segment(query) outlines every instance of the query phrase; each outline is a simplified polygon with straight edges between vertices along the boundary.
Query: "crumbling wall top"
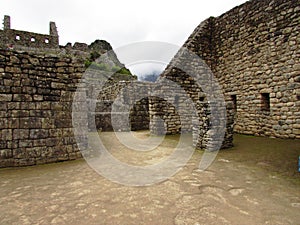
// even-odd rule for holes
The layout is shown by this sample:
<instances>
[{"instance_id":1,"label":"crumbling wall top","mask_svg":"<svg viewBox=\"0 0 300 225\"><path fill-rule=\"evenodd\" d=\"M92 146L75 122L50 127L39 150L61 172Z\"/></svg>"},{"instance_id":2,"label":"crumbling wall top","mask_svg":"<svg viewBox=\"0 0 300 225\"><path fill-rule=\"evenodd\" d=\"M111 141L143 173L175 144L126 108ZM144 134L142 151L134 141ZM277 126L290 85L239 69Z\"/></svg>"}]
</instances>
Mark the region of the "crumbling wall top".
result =
<instances>
[{"instance_id":1,"label":"crumbling wall top","mask_svg":"<svg viewBox=\"0 0 300 225\"><path fill-rule=\"evenodd\" d=\"M6 15L4 16L3 27L4 30L10 29L10 16Z\"/></svg>"},{"instance_id":2,"label":"crumbling wall top","mask_svg":"<svg viewBox=\"0 0 300 225\"><path fill-rule=\"evenodd\" d=\"M55 22L50 22L50 26L49 24L50 29L49 34L53 36L58 36L58 33L57 28Z\"/></svg>"}]
</instances>

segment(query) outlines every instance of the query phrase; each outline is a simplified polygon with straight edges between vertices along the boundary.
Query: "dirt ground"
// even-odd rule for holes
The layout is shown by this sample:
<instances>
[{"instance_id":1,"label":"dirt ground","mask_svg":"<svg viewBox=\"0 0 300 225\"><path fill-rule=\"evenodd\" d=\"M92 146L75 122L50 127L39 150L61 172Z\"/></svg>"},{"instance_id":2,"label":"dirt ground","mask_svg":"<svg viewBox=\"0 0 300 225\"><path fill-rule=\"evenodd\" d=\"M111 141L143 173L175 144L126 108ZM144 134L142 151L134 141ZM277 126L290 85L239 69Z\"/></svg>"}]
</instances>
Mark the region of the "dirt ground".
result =
<instances>
[{"instance_id":1,"label":"dirt ground","mask_svg":"<svg viewBox=\"0 0 300 225\"><path fill-rule=\"evenodd\" d=\"M75 161L20 168L8 168L0 170L0 225L21 224L124 224L176 224L181 225L218 224L270 224L295 225L300 224L300 174L297 170L300 151L300 140L289 140L273 139L240 135L235 135L234 148L220 151L214 162L204 173L197 168L203 152L197 150L189 161L176 175L160 183L145 187L131 187L112 182L101 176L88 166L84 159ZM178 140L178 136L169 136L156 151L144 153L134 153L119 144L113 133L100 133L101 138L109 150L115 157L128 163L145 164L150 164L169 154ZM136 135L142 138L148 136L147 132L137 132Z\"/></svg>"}]
</instances>

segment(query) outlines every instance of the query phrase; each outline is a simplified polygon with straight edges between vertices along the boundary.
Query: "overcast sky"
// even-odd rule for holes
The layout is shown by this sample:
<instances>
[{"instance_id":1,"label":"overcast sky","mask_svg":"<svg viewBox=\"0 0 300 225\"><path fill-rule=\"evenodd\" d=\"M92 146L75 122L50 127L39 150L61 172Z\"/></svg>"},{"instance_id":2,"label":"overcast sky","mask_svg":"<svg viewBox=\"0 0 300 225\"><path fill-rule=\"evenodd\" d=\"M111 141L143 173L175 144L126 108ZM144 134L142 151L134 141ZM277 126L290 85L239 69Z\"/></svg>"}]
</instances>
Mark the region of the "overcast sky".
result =
<instances>
[{"instance_id":1,"label":"overcast sky","mask_svg":"<svg viewBox=\"0 0 300 225\"><path fill-rule=\"evenodd\" d=\"M199 23L210 16L218 16L236 6L245 2L247 0L187 0L183 1L167 0L150 0L146 1L140 0L108 0L104 1L100 0L25 0L0 0L0 15L2 19L4 15L11 15L11 28L16 29L48 34L49 30L49 21L56 22L60 38L60 44L64 45L68 42L73 43L77 41L89 44L97 39L101 39L108 40L114 49L134 42L147 41L162 41L181 46Z\"/></svg>"}]
</instances>

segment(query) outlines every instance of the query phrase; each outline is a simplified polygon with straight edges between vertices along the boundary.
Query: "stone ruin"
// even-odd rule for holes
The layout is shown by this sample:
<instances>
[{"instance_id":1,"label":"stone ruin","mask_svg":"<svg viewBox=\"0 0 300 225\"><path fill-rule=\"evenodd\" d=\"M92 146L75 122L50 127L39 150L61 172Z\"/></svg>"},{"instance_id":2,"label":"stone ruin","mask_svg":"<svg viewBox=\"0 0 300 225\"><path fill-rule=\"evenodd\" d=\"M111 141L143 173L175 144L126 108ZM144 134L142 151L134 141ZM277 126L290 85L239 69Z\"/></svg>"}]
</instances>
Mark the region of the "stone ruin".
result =
<instances>
[{"instance_id":1,"label":"stone ruin","mask_svg":"<svg viewBox=\"0 0 300 225\"><path fill-rule=\"evenodd\" d=\"M27 47L44 48L59 48L59 38L56 26L54 22L50 22L50 24L49 35L41 34L30 32L12 29L11 30L11 25L10 16L5 15L7 16L4 16L3 26L3 30L0 30L0 43L5 46L9 48L14 48L14 46L23 46Z\"/></svg>"},{"instance_id":2,"label":"stone ruin","mask_svg":"<svg viewBox=\"0 0 300 225\"><path fill-rule=\"evenodd\" d=\"M201 23L194 31L162 74L156 86L138 81L131 75L117 75L105 85L101 92L97 91L97 79L93 81L94 86L87 83L88 89L81 89L87 95L81 102L88 105L86 116L77 122L88 128L93 121L97 129L112 130L111 117L111 106L120 93L124 101L133 105L129 115L130 130L148 129L154 134L174 134L192 131L195 146L212 150L221 144L224 148L232 146L232 137L233 131L244 134L282 138L300 138L300 50L299 46L300 38L300 7L297 1L281 0L269 0L265 1L251 0L217 17L211 17ZM11 29L9 16L5 16L3 30L0 30L0 101L0 167L31 165L75 159L81 156L74 134L72 120L72 106L73 98L86 68L86 61L95 49L100 55L112 49L108 43L101 41L93 45L78 43L60 46L56 25L51 21L49 35L38 34ZM176 68L176 63L182 63L183 66L192 70L202 66L197 72L203 80L209 82L204 64L208 65L220 85L214 87L225 96L225 102L215 100L184 71ZM137 102L133 101L135 95L160 91L166 93L172 92L164 84L164 78L176 82L180 87L176 94L167 100L150 96ZM191 116L187 110L180 117L177 108L185 104L183 96L187 94L192 99L199 117ZM180 54L185 47L205 61L196 68L194 62L182 59ZM214 107L224 109L226 113L213 113ZM127 93L122 92L123 87L130 87ZM225 134L224 139L218 139L219 135ZM86 139L86 134L82 132L82 140ZM215 126L215 132L211 132L211 126ZM119 67L125 66L118 62Z\"/></svg>"}]
</instances>

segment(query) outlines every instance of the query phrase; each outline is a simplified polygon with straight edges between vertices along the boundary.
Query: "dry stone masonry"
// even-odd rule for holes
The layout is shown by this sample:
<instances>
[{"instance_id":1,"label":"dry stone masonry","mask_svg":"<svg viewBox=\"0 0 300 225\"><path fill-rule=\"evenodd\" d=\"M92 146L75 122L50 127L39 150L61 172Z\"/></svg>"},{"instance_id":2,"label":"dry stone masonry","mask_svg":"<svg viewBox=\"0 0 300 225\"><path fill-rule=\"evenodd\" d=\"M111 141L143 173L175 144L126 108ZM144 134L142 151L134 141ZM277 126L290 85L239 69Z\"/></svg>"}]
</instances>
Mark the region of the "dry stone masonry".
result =
<instances>
[{"instance_id":1,"label":"dry stone masonry","mask_svg":"<svg viewBox=\"0 0 300 225\"><path fill-rule=\"evenodd\" d=\"M300 10L299 1L281 0L273 0L271 1L249 1L242 5L233 9L217 18L210 18L205 21L206 28L201 30L199 26L184 45L190 49L200 55L210 66L222 87L227 102L231 102L236 109L235 124L235 132L254 135L287 138L300 138L300 114L299 109L300 103L299 98L300 85L299 81L300 69L300 25ZM202 39L208 40L209 44L200 44Z\"/></svg>"},{"instance_id":2,"label":"dry stone masonry","mask_svg":"<svg viewBox=\"0 0 300 225\"><path fill-rule=\"evenodd\" d=\"M20 46L30 47L41 48L59 48L59 39L57 30L56 26L54 22L50 22L50 24L49 35L41 34L30 32L11 29L10 22L10 17L5 15L3 25L4 25L4 29L0 31L0 43L5 46L11 48L12 48Z\"/></svg>"},{"instance_id":3,"label":"dry stone masonry","mask_svg":"<svg viewBox=\"0 0 300 225\"><path fill-rule=\"evenodd\" d=\"M300 138L300 50L300 10L299 1L283 0L271 0L265 1L251 0L215 18L211 17L201 23L194 31L183 46L201 57L211 69L222 88L226 102L236 112L234 130L239 133L284 138ZM179 79L183 85L187 80L178 71L167 69L163 75L174 79ZM190 68L194 63L190 62Z\"/></svg>"},{"instance_id":4,"label":"dry stone masonry","mask_svg":"<svg viewBox=\"0 0 300 225\"><path fill-rule=\"evenodd\" d=\"M87 82L88 95L87 100L89 103L88 115L89 121L89 130L95 130L95 129L103 131L112 131L115 129L118 131L141 130L145 130L149 129L149 102L148 97L151 90L152 83L146 83L135 80L135 77L122 76L118 78L118 83L116 77L112 80L116 81L105 86L99 90L100 85L98 85L94 78L91 83ZM117 126L113 128L112 119L113 117Z\"/></svg>"},{"instance_id":5,"label":"dry stone masonry","mask_svg":"<svg viewBox=\"0 0 300 225\"><path fill-rule=\"evenodd\" d=\"M10 18L6 16L4 20L4 30L0 30L1 37L0 42L0 136L0 167L32 165L76 159L82 156L77 145L85 145L86 133L82 133L81 142L77 142L74 136L72 120L72 109L73 98L83 75L86 70L86 63L92 53L96 52L100 55L112 49L109 43L97 40L89 46L77 44L64 46L58 46L58 38L55 24L50 22L50 36L15 30L10 29ZM87 126L88 120L88 114L77 122L83 127ZM115 62L117 58L113 54L110 58L119 66L124 66L119 62ZM121 75L114 76L116 80L126 79ZM136 79L136 77L126 75L127 79ZM40 42L43 38L47 38L49 42ZM35 37L35 42L30 41L29 37ZM15 39L15 35L19 35L21 39ZM82 104L86 103L88 99L83 99ZM87 93L92 91L82 88ZM87 46L84 50L82 46ZM110 85L115 82L110 81Z\"/></svg>"},{"instance_id":6,"label":"dry stone masonry","mask_svg":"<svg viewBox=\"0 0 300 225\"><path fill-rule=\"evenodd\" d=\"M86 105L85 113L73 111L83 116L74 122L90 129L112 130L113 122L117 122L119 131L149 129L154 134L172 134L192 132L194 146L204 149L213 150L232 146L233 131L246 134L284 138L300 138L300 25L300 10L299 1L285 0L251 0L217 17L211 17L201 23L193 32L154 85L137 81L135 76L116 73L103 83L103 77L99 71L95 71L95 77L90 76L82 80L87 68L99 56L109 52L103 63L110 68L120 68L124 66L117 59L108 42L99 40L89 45L77 42L73 46L70 42L65 46L60 46L57 29L54 22L50 22L50 34L41 34L11 29L10 17L6 15L0 35L0 167L31 165L75 159L81 156L78 146L83 145L87 135L84 131L79 138L82 142L76 142L72 122L72 105L74 94L78 88L84 94L79 103ZM199 62L185 57L183 53L185 48L204 60ZM211 70L219 85L212 83ZM177 86L169 85L166 80L174 82ZM225 96L224 102L218 93Z\"/></svg>"},{"instance_id":7,"label":"dry stone masonry","mask_svg":"<svg viewBox=\"0 0 300 225\"><path fill-rule=\"evenodd\" d=\"M85 69L83 62L75 58L40 55L18 52L10 50L0 50L0 81L1 89L0 98L1 102L0 117L0 167L30 165L74 159L80 157L80 153L77 147L77 144L73 134L73 130L71 114L73 94L76 90L76 85Z\"/></svg>"}]
</instances>

